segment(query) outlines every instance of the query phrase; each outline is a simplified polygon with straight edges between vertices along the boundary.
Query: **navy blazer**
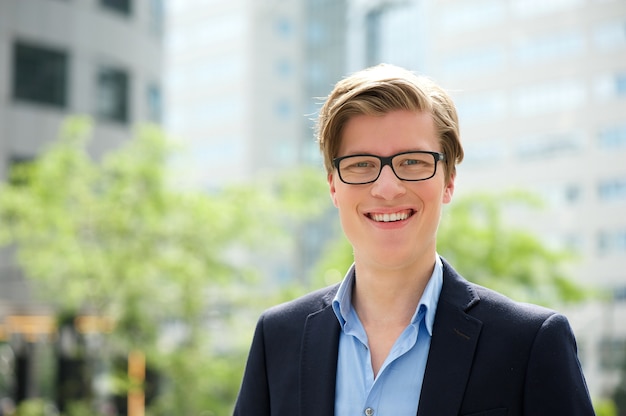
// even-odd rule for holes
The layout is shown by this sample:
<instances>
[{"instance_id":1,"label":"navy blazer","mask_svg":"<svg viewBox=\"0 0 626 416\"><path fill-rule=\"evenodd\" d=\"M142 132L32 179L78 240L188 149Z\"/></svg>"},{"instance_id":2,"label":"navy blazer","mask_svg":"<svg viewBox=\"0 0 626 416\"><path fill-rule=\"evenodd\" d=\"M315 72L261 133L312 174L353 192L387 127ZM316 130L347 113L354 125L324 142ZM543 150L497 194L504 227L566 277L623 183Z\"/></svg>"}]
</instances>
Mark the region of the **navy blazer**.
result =
<instances>
[{"instance_id":1,"label":"navy blazer","mask_svg":"<svg viewBox=\"0 0 626 416\"><path fill-rule=\"evenodd\" d=\"M466 281L447 262L443 261L443 286L436 313L431 344L418 409L418 416L588 416L594 413L577 355L576 343L567 319L562 315L542 307L515 302L493 291ZM258 321L241 387L234 411L235 416L334 416L335 388L340 327L331 305L339 285L335 285L267 310Z\"/></svg>"}]
</instances>

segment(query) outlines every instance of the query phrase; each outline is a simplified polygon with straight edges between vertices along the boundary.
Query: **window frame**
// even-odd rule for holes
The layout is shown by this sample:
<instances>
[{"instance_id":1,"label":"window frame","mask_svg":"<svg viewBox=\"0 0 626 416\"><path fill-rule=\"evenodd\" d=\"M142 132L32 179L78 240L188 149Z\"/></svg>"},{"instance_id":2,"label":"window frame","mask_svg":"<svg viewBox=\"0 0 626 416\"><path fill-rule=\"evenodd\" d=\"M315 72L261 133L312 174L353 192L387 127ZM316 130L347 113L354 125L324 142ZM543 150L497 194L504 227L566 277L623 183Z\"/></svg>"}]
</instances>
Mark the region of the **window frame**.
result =
<instances>
[{"instance_id":1,"label":"window frame","mask_svg":"<svg viewBox=\"0 0 626 416\"><path fill-rule=\"evenodd\" d=\"M13 44L12 79L11 95L13 100L55 107L63 109L67 109L70 94L69 87L70 57L68 52L62 49L17 39Z\"/></svg>"}]
</instances>

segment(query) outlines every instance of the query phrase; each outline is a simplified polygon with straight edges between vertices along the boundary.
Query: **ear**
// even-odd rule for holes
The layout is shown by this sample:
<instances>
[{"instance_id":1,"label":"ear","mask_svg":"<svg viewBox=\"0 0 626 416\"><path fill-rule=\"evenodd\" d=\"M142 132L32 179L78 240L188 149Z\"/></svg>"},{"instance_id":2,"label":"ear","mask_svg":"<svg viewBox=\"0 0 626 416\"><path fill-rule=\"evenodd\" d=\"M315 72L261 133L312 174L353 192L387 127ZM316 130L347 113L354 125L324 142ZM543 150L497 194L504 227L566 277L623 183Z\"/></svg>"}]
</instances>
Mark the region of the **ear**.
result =
<instances>
[{"instance_id":1,"label":"ear","mask_svg":"<svg viewBox=\"0 0 626 416\"><path fill-rule=\"evenodd\" d=\"M329 186L330 194L334 207L338 207L336 196L335 179L333 172L332 172L328 174L327 179Z\"/></svg>"},{"instance_id":2,"label":"ear","mask_svg":"<svg viewBox=\"0 0 626 416\"><path fill-rule=\"evenodd\" d=\"M442 203L447 204L451 202L455 187L455 174L453 174L445 185L442 199Z\"/></svg>"}]
</instances>

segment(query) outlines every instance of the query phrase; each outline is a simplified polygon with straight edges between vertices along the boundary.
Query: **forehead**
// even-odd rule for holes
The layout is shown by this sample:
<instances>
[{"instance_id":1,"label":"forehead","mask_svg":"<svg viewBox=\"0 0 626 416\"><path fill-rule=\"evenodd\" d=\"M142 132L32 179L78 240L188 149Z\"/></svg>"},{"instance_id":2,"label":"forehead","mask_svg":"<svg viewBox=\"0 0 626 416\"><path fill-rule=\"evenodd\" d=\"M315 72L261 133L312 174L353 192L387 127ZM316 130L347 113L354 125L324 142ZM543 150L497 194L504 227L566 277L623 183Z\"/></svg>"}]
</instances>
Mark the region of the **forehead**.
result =
<instances>
[{"instance_id":1,"label":"forehead","mask_svg":"<svg viewBox=\"0 0 626 416\"><path fill-rule=\"evenodd\" d=\"M440 147L432 115L426 112L403 110L396 110L382 115L357 115L348 120L343 129L337 156L360 153L370 153L384 156L404 151L417 150L440 151Z\"/></svg>"}]
</instances>

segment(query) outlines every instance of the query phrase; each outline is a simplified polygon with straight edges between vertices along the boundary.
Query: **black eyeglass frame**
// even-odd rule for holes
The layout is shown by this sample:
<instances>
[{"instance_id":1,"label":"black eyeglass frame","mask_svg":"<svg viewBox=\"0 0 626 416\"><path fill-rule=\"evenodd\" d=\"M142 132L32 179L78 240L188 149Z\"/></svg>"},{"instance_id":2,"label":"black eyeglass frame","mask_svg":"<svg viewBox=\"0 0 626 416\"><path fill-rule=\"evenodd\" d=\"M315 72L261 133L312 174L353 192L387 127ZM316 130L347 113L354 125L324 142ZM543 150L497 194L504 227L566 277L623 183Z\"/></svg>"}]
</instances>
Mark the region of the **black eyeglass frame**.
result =
<instances>
[{"instance_id":1,"label":"black eyeglass frame","mask_svg":"<svg viewBox=\"0 0 626 416\"><path fill-rule=\"evenodd\" d=\"M430 179L436 175L438 162L447 160L445 154L439 152L427 151L405 151L387 157L370 154L353 154L335 158L333 160L333 164L339 175L340 180L346 184L351 185L361 185L373 183L379 178L383 168L389 165L392 171L397 178L404 181L415 182L422 181ZM432 175L428 177L420 179L406 179L399 177L393 166L392 161L395 157L407 154L416 154L414 153L423 154L429 154L433 156L434 160L434 167ZM381 163L379 171L374 179L366 182L349 182L344 180L341 174L341 171L339 167L341 161L353 157L359 157L362 156L373 157L379 159Z\"/></svg>"}]
</instances>

